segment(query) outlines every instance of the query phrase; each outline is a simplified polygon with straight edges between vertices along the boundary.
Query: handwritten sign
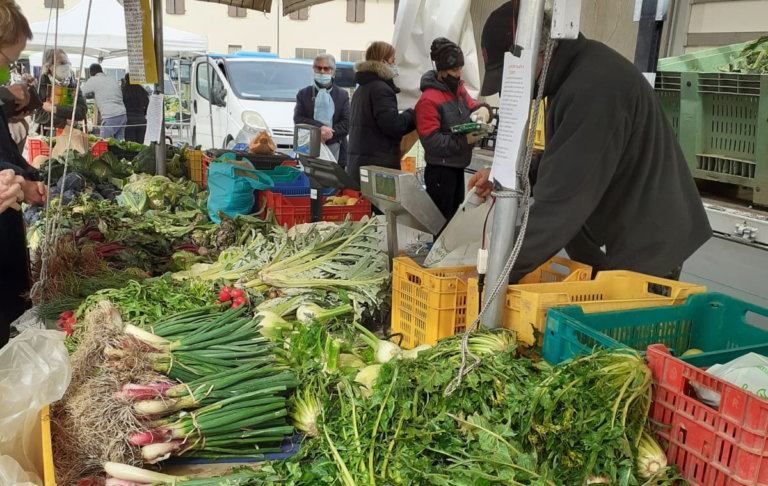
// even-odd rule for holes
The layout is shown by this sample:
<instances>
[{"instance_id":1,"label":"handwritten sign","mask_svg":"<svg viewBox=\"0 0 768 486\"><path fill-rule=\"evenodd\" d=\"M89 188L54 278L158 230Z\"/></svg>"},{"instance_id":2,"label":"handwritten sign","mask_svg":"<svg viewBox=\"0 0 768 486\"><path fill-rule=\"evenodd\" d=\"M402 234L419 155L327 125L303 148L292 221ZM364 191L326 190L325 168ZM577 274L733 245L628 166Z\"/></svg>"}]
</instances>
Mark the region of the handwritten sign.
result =
<instances>
[{"instance_id":1,"label":"handwritten sign","mask_svg":"<svg viewBox=\"0 0 768 486\"><path fill-rule=\"evenodd\" d=\"M149 0L124 0L124 8L129 69L131 84L154 84L158 82L157 70L152 31L151 13Z\"/></svg>"},{"instance_id":2,"label":"handwritten sign","mask_svg":"<svg viewBox=\"0 0 768 486\"><path fill-rule=\"evenodd\" d=\"M491 177L505 188L518 189L519 183L516 173L518 165L518 159L521 153L521 146L527 138L527 128L532 96L532 88L531 83L533 64L533 50L523 50L519 58L510 53L505 54L505 59L499 113L499 122Z\"/></svg>"}]
</instances>

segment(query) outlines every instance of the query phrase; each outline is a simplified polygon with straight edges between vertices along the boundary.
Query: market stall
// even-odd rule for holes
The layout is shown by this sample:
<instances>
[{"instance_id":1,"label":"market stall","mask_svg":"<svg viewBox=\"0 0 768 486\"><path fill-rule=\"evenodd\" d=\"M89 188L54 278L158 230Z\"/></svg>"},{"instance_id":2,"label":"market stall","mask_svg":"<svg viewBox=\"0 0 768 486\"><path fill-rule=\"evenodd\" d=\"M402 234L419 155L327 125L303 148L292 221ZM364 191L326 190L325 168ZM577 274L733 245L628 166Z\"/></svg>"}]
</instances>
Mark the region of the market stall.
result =
<instances>
[{"instance_id":1,"label":"market stall","mask_svg":"<svg viewBox=\"0 0 768 486\"><path fill-rule=\"evenodd\" d=\"M41 179L51 181L51 204L28 228L35 284L30 296L35 305L25 319L61 330L23 333L0 354L0 395L16 396L13 407L0 405L0 425L16 434L0 437L0 478L13 484L23 477L3 459L6 455L49 486L77 484L82 486L329 484L354 485L399 484L565 486L597 484L644 486L764 485L768 472L768 400L761 396L768 351L768 334L753 317L768 317L767 309L707 291L703 286L624 271L597 272L581 263L556 256L512 286L506 274L484 289L481 266L446 266L444 255L430 255L431 267L402 256L391 232L399 217L432 232L436 211L416 213L430 202L411 172L365 166L358 189L319 157L311 127L303 127L308 143L297 145L298 160L275 152L266 136L244 151L200 151L188 147L160 149L145 147L129 160L110 153L65 153L41 164ZM486 296L497 291L501 306L491 331L478 325L488 318ZM371 214L373 205L385 213L391 227ZM533 135L520 143L529 153L536 139ZM479 225L483 251L487 235L484 223ZM480 206L487 221L494 205Z\"/></svg>"}]
</instances>

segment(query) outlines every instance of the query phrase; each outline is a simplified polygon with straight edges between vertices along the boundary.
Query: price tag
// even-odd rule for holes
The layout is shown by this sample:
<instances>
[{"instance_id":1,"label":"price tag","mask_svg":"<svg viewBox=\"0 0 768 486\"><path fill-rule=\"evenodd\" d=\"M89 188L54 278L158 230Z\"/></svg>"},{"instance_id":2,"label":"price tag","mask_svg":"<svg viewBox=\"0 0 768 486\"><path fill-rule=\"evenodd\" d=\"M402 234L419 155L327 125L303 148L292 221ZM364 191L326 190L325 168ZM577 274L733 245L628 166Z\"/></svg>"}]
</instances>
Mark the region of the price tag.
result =
<instances>
[{"instance_id":1,"label":"price tag","mask_svg":"<svg viewBox=\"0 0 768 486\"><path fill-rule=\"evenodd\" d=\"M318 197L318 193L317 189L312 188L310 191L310 195L311 199L317 199Z\"/></svg>"}]
</instances>

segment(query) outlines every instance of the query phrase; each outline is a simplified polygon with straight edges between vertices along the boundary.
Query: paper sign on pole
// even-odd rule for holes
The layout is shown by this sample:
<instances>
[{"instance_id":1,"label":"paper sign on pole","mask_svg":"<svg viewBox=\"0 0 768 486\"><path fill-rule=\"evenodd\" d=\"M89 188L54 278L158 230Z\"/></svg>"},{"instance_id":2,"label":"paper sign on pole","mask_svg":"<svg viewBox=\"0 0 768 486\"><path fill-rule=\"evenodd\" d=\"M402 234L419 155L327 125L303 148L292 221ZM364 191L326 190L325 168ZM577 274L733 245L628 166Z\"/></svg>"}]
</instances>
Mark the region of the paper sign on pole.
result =
<instances>
[{"instance_id":1,"label":"paper sign on pole","mask_svg":"<svg viewBox=\"0 0 768 486\"><path fill-rule=\"evenodd\" d=\"M495 148L494 160L491 172L491 178L500 183L503 187L515 190L518 189L519 182L516 174L518 158L522 144L526 139L527 127L532 97L532 88L533 50L523 50L520 57L516 57L511 53L506 53L505 58L499 113L499 123Z\"/></svg>"},{"instance_id":2,"label":"paper sign on pole","mask_svg":"<svg viewBox=\"0 0 768 486\"><path fill-rule=\"evenodd\" d=\"M147 119L147 126L145 136L144 145L148 145L152 142L158 142L161 140L162 130L165 120L164 96L160 94L151 95L146 117Z\"/></svg>"},{"instance_id":3,"label":"paper sign on pole","mask_svg":"<svg viewBox=\"0 0 768 486\"><path fill-rule=\"evenodd\" d=\"M151 14L149 0L124 0L124 7L129 70L132 84L154 84L158 83L157 69L153 38Z\"/></svg>"}]
</instances>

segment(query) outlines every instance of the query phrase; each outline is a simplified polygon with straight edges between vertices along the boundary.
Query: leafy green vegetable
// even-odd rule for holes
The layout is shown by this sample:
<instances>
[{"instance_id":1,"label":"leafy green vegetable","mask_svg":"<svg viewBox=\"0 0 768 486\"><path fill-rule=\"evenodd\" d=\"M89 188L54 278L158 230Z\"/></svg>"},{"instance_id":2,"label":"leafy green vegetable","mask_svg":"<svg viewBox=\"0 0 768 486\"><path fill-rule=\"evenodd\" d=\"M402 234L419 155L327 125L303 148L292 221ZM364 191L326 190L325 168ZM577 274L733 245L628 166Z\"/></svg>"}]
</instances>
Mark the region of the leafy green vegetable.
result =
<instances>
[{"instance_id":1,"label":"leafy green vegetable","mask_svg":"<svg viewBox=\"0 0 768 486\"><path fill-rule=\"evenodd\" d=\"M768 74L768 36L764 36L748 44L737 56L733 56L728 65L721 70L728 72L747 74Z\"/></svg>"}]
</instances>

